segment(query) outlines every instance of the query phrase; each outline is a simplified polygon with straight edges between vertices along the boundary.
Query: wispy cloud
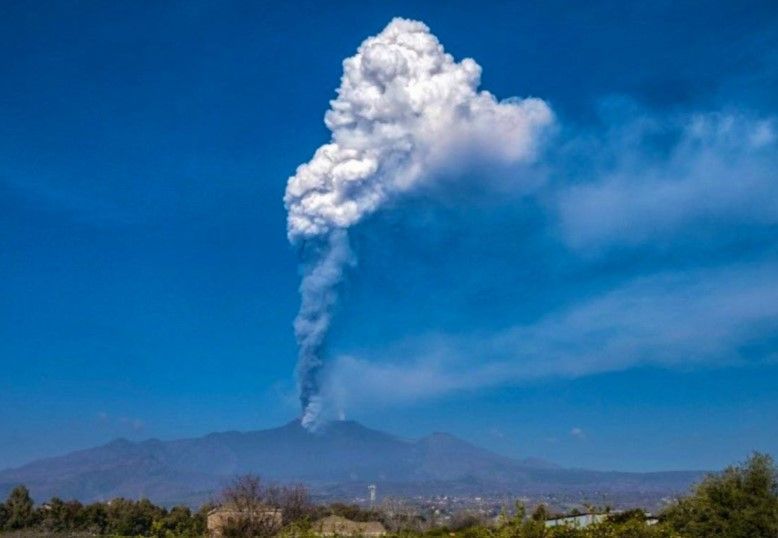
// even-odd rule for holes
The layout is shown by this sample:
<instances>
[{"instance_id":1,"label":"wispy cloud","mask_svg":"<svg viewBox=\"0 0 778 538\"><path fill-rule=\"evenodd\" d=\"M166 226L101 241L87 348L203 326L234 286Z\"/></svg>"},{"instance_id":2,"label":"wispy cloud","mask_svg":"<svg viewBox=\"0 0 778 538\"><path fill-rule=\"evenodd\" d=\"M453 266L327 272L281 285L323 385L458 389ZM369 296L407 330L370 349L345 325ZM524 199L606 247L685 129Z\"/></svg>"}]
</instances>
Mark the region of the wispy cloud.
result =
<instances>
[{"instance_id":1,"label":"wispy cloud","mask_svg":"<svg viewBox=\"0 0 778 538\"><path fill-rule=\"evenodd\" d=\"M329 373L326 394L341 407L410 403L451 393L524 382L545 377L576 377L595 373L621 370L638 365L660 365L668 367L686 367L696 364L726 363L774 358L775 351L760 349L753 345L778 333L778 263L771 262L718 269L703 269L692 272L669 272L635 279L604 294L584 301L530 323L487 334L434 335L382 352L358 357L351 355L338 357Z\"/></svg>"},{"instance_id":2,"label":"wispy cloud","mask_svg":"<svg viewBox=\"0 0 778 538\"><path fill-rule=\"evenodd\" d=\"M69 182L62 178L51 178L24 171L15 171L11 174L6 173L0 177L0 192L5 191L8 196L39 211L47 211L57 214L63 214L77 221L99 225L125 225L134 222L129 213L107 198L98 196L81 188L74 182Z\"/></svg>"},{"instance_id":3,"label":"wispy cloud","mask_svg":"<svg viewBox=\"0 0 778 538\"><path fill-rule=\"evenodd\" d=\"M660 245L675 238L687 238L714 233L723 226L744 225L770 225L778 223L778 138L775 121L770 118L753 118L737 113L700 113L665 118L639 117L614 127L604 138L601 152L607 154L590 174L593 180L561 188L557 195L559 225L566 244L583 251L600 250L615 246Z\"/></svg>"},{"instance_id":4,"label":"wispy cloud","mask_svg":"<svg viewBox=\"0 0 778 538\"><path fill-rule=\"evenodd\" d=\"M128 417L124 416L119 417L115 417L104 411L101 411L96 414L97 421L101 426L121 430L130 430L134 432L139 432L144 430L145 426L145 421L139 418Z\"/></svg>"}]
</instances>

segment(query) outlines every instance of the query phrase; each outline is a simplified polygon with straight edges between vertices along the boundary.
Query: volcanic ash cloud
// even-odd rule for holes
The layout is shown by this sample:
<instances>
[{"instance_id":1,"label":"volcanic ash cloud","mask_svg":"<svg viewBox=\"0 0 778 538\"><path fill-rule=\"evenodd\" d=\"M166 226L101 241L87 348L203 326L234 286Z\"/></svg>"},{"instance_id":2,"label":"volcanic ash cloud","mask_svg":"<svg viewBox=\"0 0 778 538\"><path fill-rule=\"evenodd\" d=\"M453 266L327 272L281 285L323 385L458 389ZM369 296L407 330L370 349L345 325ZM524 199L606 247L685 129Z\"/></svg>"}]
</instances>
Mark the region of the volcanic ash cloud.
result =
<instances>
[{"instance_id":1,"label":"volcanic ash cloud","mask_svg":"<svg viewBox=\"0 0 778 538\"><path fill-rule=\"evenodd\" d=\"M543 100L535 98L498 100L487 91L479 91L481 67L469 57L457 63L423 22L395 18L381 33L364 41L355 55L343 61L343 74L337 94L325 116L325 124L332 133L330 142L318 148L310 161L299 166L288 182L284 199L288 215L288 238L300 248L302 260L301 307L294 326L300 352L297 371L304 425L313 429L319 424L323 401L319 393L327 333L345 268L356 263L347 238L349 229L390 202L397 202L405 193L477 164L509 165L533 160L546 128L553 123L553 113Z\"/></svg>"}]
</instances>

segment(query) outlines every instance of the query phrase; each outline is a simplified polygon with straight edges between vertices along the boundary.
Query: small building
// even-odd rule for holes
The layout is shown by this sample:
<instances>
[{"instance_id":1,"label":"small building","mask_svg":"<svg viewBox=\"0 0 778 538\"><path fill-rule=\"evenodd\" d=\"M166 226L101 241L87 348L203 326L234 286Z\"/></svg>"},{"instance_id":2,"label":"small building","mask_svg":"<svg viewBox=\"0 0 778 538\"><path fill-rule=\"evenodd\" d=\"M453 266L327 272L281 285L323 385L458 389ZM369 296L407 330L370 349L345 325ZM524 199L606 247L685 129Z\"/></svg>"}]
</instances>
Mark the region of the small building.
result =
<instances>
[{"instance_id":1,"label":"small building","mask_svg":"<svg viewBox=\"0 0 778 538\"><path fill-rule=\"evenodd\" d=\"M282 510L269 507L261 507L255 510L240 509L236 507L228 505L224 505L211 510L207 515L207 526L209 538L220 538L223 534L223 529L227 526L238 522L246 518L272 528L280 529L282 526Z\"/></svg>"},{"instance_id":2,"label":"small building","mask_svg":"<svg viewBox=\"0 0 778 538\"><path fill-rule=\"evenodd\" d=\"M582 515L566 516L545 520L545 527L566 526L579 529L587 527L590 525L604 521L610 514L580 514Z\"/></svg>"},{"instance_id":3,"label":"small building","mask_svg":"<svg viewBox=\"0 0 778 538\"><path fill-rule=\"evenodd\" d=\"M316 522L313 526L313 530L320 536L348 536L379 537L388 534L382 523L376 521L362 522L353 521L337 515L331 515Z\"/></svg>"}]
</instances>

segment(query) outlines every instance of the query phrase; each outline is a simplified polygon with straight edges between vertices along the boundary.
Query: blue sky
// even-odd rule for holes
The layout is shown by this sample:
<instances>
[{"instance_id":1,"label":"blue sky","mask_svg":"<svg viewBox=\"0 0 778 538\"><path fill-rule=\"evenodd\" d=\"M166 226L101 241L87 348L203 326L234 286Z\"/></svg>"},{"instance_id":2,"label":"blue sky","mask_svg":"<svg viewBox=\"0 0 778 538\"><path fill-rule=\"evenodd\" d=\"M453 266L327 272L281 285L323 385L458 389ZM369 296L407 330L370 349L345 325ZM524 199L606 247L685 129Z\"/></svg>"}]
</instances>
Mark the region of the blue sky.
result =
<instances>
[{"instance_id":1,"label":"blue sky","mask_svg":"<svg viewBox=\"0 0 778 538\"><path fill-rule=\"evenodd\" d=\"M538 96L554 110L555 125L535 164L510 172L530 187L482 190L487 170L412 196L355 226L351 241L360 261L343 288L329 344L332 367L330 389L348 417L407 437L444 430L507 454L544 457L565 465L636 470L721 467L757 449L778 453L778 240L778 10L773 2L730 3L654 2L646 5L503 2L176 3L7 2L0 6L0 379L0 468L121 437L168 438L276 426L299 413L294 386L295 343L291 325L298 303L298 257L287 241L283 195L287 179L330 136L321 120L342 74L341 62L397 15L424 21L457 60L471 56L483 67L482 86L500 98Z\"/></svg>"}]
</instances>

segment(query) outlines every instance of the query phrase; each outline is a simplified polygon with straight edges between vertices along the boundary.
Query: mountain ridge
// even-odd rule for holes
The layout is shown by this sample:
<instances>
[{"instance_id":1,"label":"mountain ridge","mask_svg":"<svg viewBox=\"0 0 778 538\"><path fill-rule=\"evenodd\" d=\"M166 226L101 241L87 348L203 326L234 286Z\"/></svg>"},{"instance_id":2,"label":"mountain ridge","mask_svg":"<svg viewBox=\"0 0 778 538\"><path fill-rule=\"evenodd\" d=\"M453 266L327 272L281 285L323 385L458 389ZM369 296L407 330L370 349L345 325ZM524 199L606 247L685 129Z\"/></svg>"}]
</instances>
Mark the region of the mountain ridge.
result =
<instances>
[{"instance_id":1,"label":"mountain ridge","mask_svg":"<svg viewBox=\"0 0 778 538\"><path fill-rule=\"evenodd\" d=\"M167 441L150 439L134 442L121 437L99 446L39 460L14 468L0 471L0 495L4 495L17 484L24 483L39 501L55 496L86 501L107 500L114 497L147 498L163 504L183 503L195 505L208 500L233 477L240 474L254 473L269 481L284 483L305 483L318 495L345 499L364 492L367 483L376 483L384 493L403 495L456 493L466 495L493 493L532 494L543 492L626 492L668 494L679 492L702 475L698 472L630 473L563 468L544 460L529 458L522 460L500 455L443 432L436 432L418 439L407 439L350 421L331 422L318 432L307 432L296 419L280 427L244 432L234 431L216 432L197 437Z\"/></svg>"}]
</instances>

